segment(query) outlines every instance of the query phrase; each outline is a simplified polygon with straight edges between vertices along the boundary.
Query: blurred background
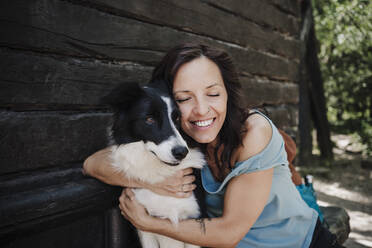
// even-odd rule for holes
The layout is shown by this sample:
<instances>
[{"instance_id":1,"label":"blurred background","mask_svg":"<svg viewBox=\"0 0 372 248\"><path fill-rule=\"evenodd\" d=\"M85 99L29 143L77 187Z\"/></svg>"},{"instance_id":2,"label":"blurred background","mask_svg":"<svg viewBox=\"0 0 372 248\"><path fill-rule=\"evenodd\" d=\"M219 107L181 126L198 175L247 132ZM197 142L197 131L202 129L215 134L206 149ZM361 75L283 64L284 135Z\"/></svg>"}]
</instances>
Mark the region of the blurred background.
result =
<instances>
[{"instance_id":1,"label":"blurred background","mask_svg":"<svg viewBox=\"0 0 372 248\"><path fill-rule=\"evenodd\" d=\"M313 49L316 49L318 55L320 71L324 85L324 93L326 101L326 108L331 136L333 157L329 162L315 159L318 169L312 171L308 169L301 170L305 173L311 173L315 175L314 187L318 193L318 203L323 206L337 205L345 208L350 216L351 232L348 240L343 244L347 247L372 247L372 194L372 162L371 158L372 144L372 77L372 8L371 1L355 0L346 1L330 0L312 0L315 31L317 40ZM316 133L313 133L314 141L312 152L316 159L322 156L316 140Z\"/></svg>"},{"instance_id":2,"label":"blurred background","mask_svg":"<svg viewBox=\"0 0 372 248\"><path fill-rule=\"evenodd\" d=\"M314 18L316 33L318 40L317 49L320 62L320 66L324 82L325 95L327 100L327 114L331 127L332 132L336 134L347 134L350 138L349 144L340 143L346 150L357 151L365 155L371 155L372 149L372 107L371 103L372 91L372 18L371 5L370 1L353 0L349 1L320 1L314 0Z\"/></svg>"}]
</instances>

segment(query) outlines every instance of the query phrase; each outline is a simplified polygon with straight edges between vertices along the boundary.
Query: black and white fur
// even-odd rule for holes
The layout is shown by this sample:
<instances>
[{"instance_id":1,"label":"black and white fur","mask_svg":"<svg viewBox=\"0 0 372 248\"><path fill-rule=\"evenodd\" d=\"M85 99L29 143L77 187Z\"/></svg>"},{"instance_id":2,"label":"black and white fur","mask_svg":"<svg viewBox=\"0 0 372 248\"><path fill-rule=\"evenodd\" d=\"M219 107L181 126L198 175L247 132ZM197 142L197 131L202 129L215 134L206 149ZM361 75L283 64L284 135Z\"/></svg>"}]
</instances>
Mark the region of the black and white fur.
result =
<instances>
[{"instance_id":1,"label":"black and white fur","mask_svg":"<svg viewBox=\"0 0 372 248\"><path fill-rule=\"evenodd\" d=\"M124 173L128 178L132 178L152 184L160 182L172 175L177 171L189 167L201 169L205 162L203 154L197 150L189 148L177 129L179 122L180 114L174 102L166 90L152 87L141 87L136 84L124 84L107 96L104 101L109 103L114 108L114 120L111 130L112 153L111 157L113 166L119 171ZM199 206L194 195L188 198L176 198L159 195L149 190L140 188L133 190L138 201L144 205L150 215L169 219L177 229L178 220L190 218L198 218L200 214ZM198 246L188 244L157 234L140 231L138 231L142 247L147 248L159 247L164 248L171 248L186 247L193 248Z\"/></svg>"}]
</instances>

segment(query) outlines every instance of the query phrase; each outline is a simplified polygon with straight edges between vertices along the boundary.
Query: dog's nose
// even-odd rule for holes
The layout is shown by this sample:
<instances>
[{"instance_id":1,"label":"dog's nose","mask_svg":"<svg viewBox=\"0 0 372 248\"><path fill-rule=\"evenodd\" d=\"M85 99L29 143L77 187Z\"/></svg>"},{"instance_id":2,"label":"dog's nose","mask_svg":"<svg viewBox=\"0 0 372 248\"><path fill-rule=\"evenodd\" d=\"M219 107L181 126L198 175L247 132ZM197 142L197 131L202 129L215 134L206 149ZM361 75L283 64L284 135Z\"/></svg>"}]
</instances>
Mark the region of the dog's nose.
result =
<instances>
[{"instance_id":1,"label":"dog's nose","mask_svg":"<svg viewBox=\"0 0 372 248\"><path fill-rule=\"evenodd\" d=\"M186 156L188 153L188 149L186 147L182 146L178 146L172 149L172 154L177 160L181 160L186 157Z\"/></svg>"}]
</instances>

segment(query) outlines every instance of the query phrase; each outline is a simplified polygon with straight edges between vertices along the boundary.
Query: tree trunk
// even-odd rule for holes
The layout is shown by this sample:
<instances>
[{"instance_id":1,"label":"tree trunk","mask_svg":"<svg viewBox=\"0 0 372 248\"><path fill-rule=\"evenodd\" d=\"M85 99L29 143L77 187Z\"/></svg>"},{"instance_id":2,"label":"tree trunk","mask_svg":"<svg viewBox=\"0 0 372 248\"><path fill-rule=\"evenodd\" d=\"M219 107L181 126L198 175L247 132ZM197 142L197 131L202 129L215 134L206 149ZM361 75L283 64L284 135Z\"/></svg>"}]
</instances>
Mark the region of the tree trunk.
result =
<instances>
[{"instance_id":1,"label":"tree trunk","mask_svg":"<svg viewBox=\"0 0 372 248\"><path fill-rule=\"evenodd\" d=\"M300 140L299 165L307 165L311 159L312 149L312 139L311 132L312 126L311 121L310 94L306 62L306 55L307 45L309 37L310 29L312 25L312 21L311 5L304 1L302 4L303 15L302 16L302 27L300 37L302 43L301 45L299 77L300 82L299 85L299 92L300 96L299 107L299 132Z\"/></svg>"},{"instance_id":2,"label":"tree trunk","mask_svg":"<svg viewBox=\"0 0 372 248\"><path fill-rule=\"evenodd\" d=\"M323 81L320 69L319 61L317 55L316 40L311 2L309 1L302 1L303 14L302 17L303 21L300 39L302 41L300 69L300 104L299 108L300 112L299 117L300 117L299 124L301 145L300 143L300 164L306 165L311 155L312 148L311 125L311 120L312 120L317 131L317 140L322 158L331 159L333 158L332 147L332 143L330 139L330 133L329 124L327 118L327 112L323 85Z\"/></svg>"},{"instance_id":3,"label":"tree trunk","mask_svg":"<svg viewBox=\"0 0 372 248\"><path fill-rule=\"evenodd\" d=\"M330 132L329 123L327 117L327 111L325 98L324 93L323 81L320 69L316 46L316 38L315 34L314 25L312 25L308 42L307 47L306 63L308 74L310 78L310 97L312 117L315 127L317 131L317 140L319 148L321 153L321 157L327 159L333 159L332 147L332 143L330 139Z\"/></svg>"}]
</instances>

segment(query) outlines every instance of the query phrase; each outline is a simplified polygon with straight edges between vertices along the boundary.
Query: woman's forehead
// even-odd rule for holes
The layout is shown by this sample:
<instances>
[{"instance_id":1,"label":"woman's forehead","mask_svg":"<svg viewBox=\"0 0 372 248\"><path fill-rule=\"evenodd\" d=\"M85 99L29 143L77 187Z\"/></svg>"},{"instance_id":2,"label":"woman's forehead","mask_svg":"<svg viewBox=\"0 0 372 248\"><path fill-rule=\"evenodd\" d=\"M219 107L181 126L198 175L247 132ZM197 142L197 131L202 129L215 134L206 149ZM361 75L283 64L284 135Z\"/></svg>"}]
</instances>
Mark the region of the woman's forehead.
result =
<instances>
[{"instance_id":1,"label":"woman's forehead","mask_svg":"<svg viewBox=\"0 0 372 248\"><path fill-rule=\"evenodd\" d=\"M209 59L205 57L200 57L189 62L181 66L176 74L173 85L174 92L179 91L187 90L191 90L196 87L199 88L210 88L220 86L224 86L222 76L220 71L218 67L214 62Z\"/></svg>"},{"instance_id":2,"label":"woman's forehead","mask_svg":"<svg viewBox=\"0 0 372 248\"><path fill-rule=\"evenodd\" d=\"M216 83L211 82L210 84L200 85L201 86L200 88L208 90L208 89L223 88L224 88L224 84L220 82ZM195 91L195 88L191 87L186 87L182 88L182 87L178 89L174 89L173 92L174 94L179 93L185 93L192 92L194 88Z\"/></svg>"}]
</instances>

